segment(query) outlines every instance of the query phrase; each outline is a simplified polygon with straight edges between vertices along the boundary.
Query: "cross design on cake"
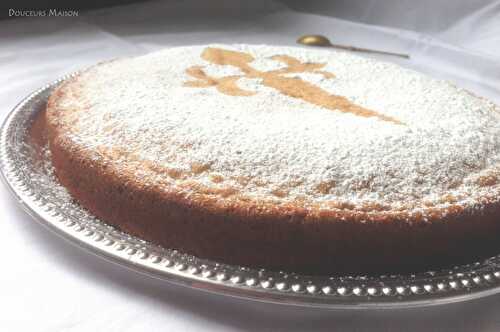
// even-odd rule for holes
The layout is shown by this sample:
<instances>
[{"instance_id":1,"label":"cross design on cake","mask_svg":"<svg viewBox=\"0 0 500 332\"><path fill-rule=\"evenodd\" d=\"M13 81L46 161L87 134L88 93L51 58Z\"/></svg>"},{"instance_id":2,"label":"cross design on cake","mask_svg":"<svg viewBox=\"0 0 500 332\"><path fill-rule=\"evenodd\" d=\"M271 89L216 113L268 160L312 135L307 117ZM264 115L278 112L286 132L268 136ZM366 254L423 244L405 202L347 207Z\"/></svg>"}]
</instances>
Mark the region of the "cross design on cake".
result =
<instances>
[{"instance_id":1,"label":"cross design on cake","mask_svg":"<svg viewBox=\"0 0 500 332\"><path fill-rule=\"evenodd\" d=\"M289 77L284 75L288 74L309 72L319 74L326 78L335 78L334 74L320 69L324 67L325 63L302 62L298 59L287 55L275 55L270 58L283 63L287 66L281 69L266 71L260 71L254 68L249 64L255 60L253 56L247 53L218 48L206 47L200 57L213 64L234 66L240 69L244 74L226 76L218 78L207 75L201 66L192 66L186 69L186 74L198 80L185 82L184 85L190 87L214 87L223 94L234 96L251 96L257 92L241 89L236 83L241 77L261 79L263 85L274 89L287 96L300 99L309 103L328 109L365 117L375 117L380 120L402 125L404 124L396 119L355 104L342 96L331 94L327 91L298 77Z\"/></svg>"}]
</instances>

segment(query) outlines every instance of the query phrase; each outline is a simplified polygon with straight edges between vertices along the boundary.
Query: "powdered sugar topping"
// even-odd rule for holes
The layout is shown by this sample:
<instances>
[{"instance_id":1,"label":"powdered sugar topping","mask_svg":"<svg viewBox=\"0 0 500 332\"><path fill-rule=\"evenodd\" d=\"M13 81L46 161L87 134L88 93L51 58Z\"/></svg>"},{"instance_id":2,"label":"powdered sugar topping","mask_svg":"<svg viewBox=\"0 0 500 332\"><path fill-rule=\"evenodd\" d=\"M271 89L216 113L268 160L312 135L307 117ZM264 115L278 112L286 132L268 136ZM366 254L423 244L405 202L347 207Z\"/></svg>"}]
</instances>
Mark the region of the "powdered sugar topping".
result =
<instances>
[{"instance_id":1,"label":"powdered sugar topping","mask_svg":"<svg viewBox=\"0 0 500 332\"><path fill-rule=\"evenodd\" d=\"M300 199L322 204L331 201L350 202L356 205L375 201L392 209L414 202L414 206L448 204L452 202L466 202L496 186L497 167L500 160L500 109L493 104L453 85L392 64L379 62L345 53L284 47L238 45L210 45L217 48L249 54L255 59L249 64L258 71L267 72L286 68L283 62L270 58L277 55L287 55L306 63L326 63L320 70L333 73L336 77L326 77L314 71L281 74L286 77L297 78L331 94L343 97L354 104L397 120L398 124L376 118L332 110L281 92L263 82L262 78L249 75L234 66L215 64L200 57L207 46L173 48L131 59L119 60L94 67L81 75L79 97L60 100L60 106L70 109L87 109L73 113L72 140L86 149L101 147L124 149L144 160L186 175L175 178L176 183L188 179L207 186L230 188L245 196L286 201ZM185 70L193 66L201 66L210 77L244 76L236 80L237 87L253 94L249 95L227 95L214 86L195 87L184 84L194 79Z\"/></svg>"}]
</instances>

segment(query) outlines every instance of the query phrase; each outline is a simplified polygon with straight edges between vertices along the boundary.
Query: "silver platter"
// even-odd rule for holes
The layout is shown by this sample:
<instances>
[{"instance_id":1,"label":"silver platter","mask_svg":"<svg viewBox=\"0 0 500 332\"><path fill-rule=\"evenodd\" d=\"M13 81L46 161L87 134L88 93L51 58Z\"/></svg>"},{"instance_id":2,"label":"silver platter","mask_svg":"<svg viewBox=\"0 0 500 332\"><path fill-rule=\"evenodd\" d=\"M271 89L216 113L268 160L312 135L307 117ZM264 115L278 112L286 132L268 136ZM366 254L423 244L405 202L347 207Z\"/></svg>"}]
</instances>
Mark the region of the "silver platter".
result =
<instances>
[{"instance_id":1,"label":"silver platter","mask_svg":"<svg viewBox=\"0 0 500 332\"><path fill-rule=\"evenodd\" d=\"M0 135L0 168L5 182L22 207L37 221L64 238L97 255L131 269L163 280L214 293L267 302L314 307L341 309L396 308L433 305L474 299L500 292L500 256L491 257L483 261L440 271L433 271L411 275L400 275L325 277L310 276L227 265L195 257L156 246L121 232L97 219L69 199L64 189L51 174L50 158L39 154L28 130L36 115L45 108L47 99L53 88L69 77L65 77L34 92L13 109L2 126Z\"/></svg>"}]
</instances>

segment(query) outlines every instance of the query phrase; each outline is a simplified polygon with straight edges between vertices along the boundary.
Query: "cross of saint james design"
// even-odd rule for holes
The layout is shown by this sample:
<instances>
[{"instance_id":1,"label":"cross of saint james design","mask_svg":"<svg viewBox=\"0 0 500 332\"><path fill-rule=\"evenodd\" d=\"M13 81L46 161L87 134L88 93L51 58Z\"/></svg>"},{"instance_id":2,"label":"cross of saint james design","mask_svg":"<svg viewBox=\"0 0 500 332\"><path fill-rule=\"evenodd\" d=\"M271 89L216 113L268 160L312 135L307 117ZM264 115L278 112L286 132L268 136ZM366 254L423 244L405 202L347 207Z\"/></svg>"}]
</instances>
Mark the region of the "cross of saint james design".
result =
<instances>
[{"instance_id":1,"label":"cross of saint james design","mask_svg":"<svg viewBox=\"0 0 500 332\"><path fill-rule=\"evenodd\" d=\"M327 91L297 77L288 77L283 74L308 72L321 74L326 78L334 78L335 74L320 69L324 67L325 63L304 63L293 57L286 55L277 55L270 58L283 63L287 66L281 69L266 71L260 71L253 68L250 64L254 59L250 54L236 51L208 47L202 52L201 58L213 64L234 66L238 68L245 74L220 77L211 77L205 73L202 66L193 66L186 69L186 74L198 80L185 82L184 86L195 87L214 87L223 94L234 96L251 96L257 92L243 90L237 86L237 80L243 77L250 78L261 78L263 85L277 90L287 96L300 99L309 103L331 110L354 114L358 116L373 117L399 125L404 125L399 120L355 104L342 96L331 94Z\"/></svg>"}]
</instances>

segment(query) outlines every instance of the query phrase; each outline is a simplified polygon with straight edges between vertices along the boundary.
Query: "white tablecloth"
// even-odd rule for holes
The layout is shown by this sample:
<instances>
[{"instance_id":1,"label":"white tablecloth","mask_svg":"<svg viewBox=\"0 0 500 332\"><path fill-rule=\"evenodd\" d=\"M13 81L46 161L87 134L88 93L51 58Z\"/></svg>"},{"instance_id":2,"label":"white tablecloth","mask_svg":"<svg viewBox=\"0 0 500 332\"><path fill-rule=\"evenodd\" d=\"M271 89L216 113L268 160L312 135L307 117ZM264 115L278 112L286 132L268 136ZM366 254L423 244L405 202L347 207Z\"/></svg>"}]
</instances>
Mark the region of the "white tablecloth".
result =
<instances>
[{"instance_id":1,"label":"white tablecloth","mask_svg":"<svg viewBox=\"0 0 500 332\"><path fill-rule=\"evenodd\" d=\"M28 93L64 74L102 60L122 56L141 54L164 47L211 42L258 43L293 45L297 37L305 33L323 33L336 42L410 53L411 61L384 58L451 80L500 103L500 1L442 1L432 10L432 1L425 1L420 5L413 1L351 1L339 1L332 5L313 3L309 6L291 1L294 10L278 2L222 0L194 1L150 2L83 13L77 18L48 17L0 21L0 118L4 118L8 111ZM258 303L202 293L146 277L109 263L67 243L38 225L17 206L2 184L0 190L0 254L2 266L0 277L0 331L177 331L181 330L198 331L248 330L291 331L327 330L416 331L500 331L500 295L465 303L417 309L374 311L335 311L290 307ZM364 22L382 24L386 27L357 23L334 18L337 14Z\"/></svg>"}]
</instances>

